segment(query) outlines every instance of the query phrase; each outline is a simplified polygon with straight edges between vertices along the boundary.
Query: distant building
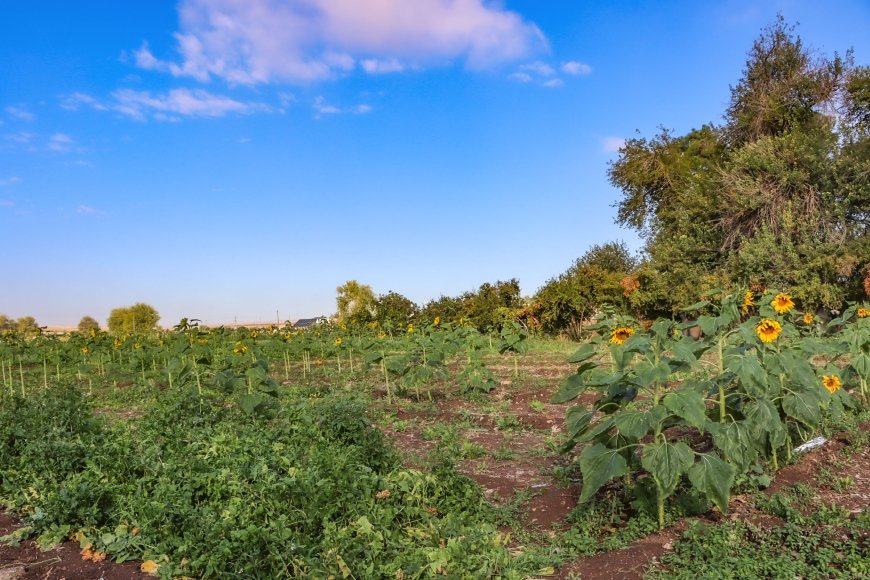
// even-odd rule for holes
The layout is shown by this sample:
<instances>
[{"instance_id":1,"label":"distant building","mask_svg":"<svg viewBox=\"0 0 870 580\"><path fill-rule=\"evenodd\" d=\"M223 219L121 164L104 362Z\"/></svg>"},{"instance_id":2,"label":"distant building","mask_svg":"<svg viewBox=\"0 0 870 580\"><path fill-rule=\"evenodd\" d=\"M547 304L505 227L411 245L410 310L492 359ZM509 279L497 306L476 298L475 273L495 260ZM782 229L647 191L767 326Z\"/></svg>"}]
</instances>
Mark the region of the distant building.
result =
<instances>
[{"instance_id":1,"label":"distant building","mask_svg":"<svg viewBox=\"0 0 870 580\"><path fill-rule=\"evenodd\" d=\"M305 319L300 319L293 323L293 329L306 329L318 325L326 323L328 321L326 317L320 315L320 317Z\"/></svg>"}]
</instances>

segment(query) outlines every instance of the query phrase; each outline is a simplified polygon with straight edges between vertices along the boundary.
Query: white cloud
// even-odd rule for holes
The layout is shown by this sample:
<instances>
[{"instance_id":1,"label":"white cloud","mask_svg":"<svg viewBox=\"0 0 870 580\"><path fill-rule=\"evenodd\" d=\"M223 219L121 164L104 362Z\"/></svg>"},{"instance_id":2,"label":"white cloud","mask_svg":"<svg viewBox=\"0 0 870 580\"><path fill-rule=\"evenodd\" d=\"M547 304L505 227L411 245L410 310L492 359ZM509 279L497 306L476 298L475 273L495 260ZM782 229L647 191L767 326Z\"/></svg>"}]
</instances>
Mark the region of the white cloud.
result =
<instances>
[{"instance_id":1,"label":"white cloud","mask_svg":"<svg viewBox=\"0 0 870 580\"><path fill-rule=\"evenodd\" d=\"M182 0L179 9L180 31L175 34L180 62L167 62L154 57L146 43L134 55L135 62L143 69L166 70L176 76L188 76L204 82L215 76L237 85L275 82L309 82L332 77L352 69L360 58L365 72L392 72L404 62L437 64L462 59L470 69L479 69L524 58L547 49L547 41L537 26L495 3L481 0L263 0Z\"/></svg>"},{"instance_id":2,"label":"white cloud","mask_svg":"<svg viewBox=\"0 0 870 580\"><path fill-rule=\"evenodd\" d=\"M79 92L75 92L63 98L60 105L63 109L71 111L78 111L81 107L86 106L98 110L107 110L106 106L99 102L93 97L84 93Z\"/></svg>"},{"instance_id":3,"label":"white cloud","mask_svg":"<svg viewBox=\"0 0 870 580\"><path fill-rule=\"evenodd\" d=\"M47 146L49 150L60 152L66 152L71 150L75 143L73 139L68 135L61 133L56 133L50 137Z\"/></svg>"},{"instance_id":4,"label":"white cloud","mask_svg":"<svg viewBox=\"0 0 870 580\"><path fill-rule=\"evenodd\" d=\"M527 83L532 81L533 77L527 73L523 72L517 72L509 75L508 76L509 79L522 83Z\"/></svg>"},{"instance_id":5,"label":"white cloud","mask_svg":"<svg viewBox=\"0 0 870 580\"><path fill-rule=\"evenodd\" d=\"M602 148L605 153L618 153L621 148L625 146L625 139L620 137L611 137L613 136L604 138L602 145Z\"/></svg>"},{"instance_id":6,"label":"white cloud","mask_svg":"<svg viewBox=\"0 0 870 580\"><path fill-rule=\"evenodd\" d=\"M17 184L22 182L21 178L17 176L13 176L6 179L0 179L0 187L12 185Z\"/></svg>"},{"instance_id":7,"label":"white cloud","mask_svg":"<svg viewBox=\"0 0 870 580\"><path fill-rule=\"evenodd\" d=\"M24 131L5 135L5 139L13 142L19 144L28 144L32 141L36 134L29 132L22 132Z\"/></svg>"},{"instance_id":8,"label":"white cloud","mask_svg":"<svg viewBox=\"0 0 870 580\"><path fill-rule=\"evenodd\" d=\"M541 61L537 61L530 63L519 66L520 70L539 76L546 77L552 76L555 72L552 66Z\"/></svg>"},{"instance_id":9,"label":"white cloud","mask_svg":"<svg viewBox=\"0 0 870 580\"><path fill-rule=\"evenodd\" d=\"M313 103L313 107L315 111L315 118L319 119L324 115L347 114L347 113L360 115L369 113L372 111L372 107L367 104L360 104L353 106L343 108L328 104L327 104L323 96L318 96Z\"/></svg>"},{"instance_id":10,"label":"white cloud","mask_svg":"<svg viewBox=\"0 0 870 580\"><path fill-rule=\"evenodd\" d=\"M174 89L162 94L153 94L147 91L138 91L130 89L121 89L113 93L114 102L110 105L110 109L137 120L146 120L149 116L161 121L179 121L183 116L192 117L220 117L231 113L246 114L261 111L270 111L269 107L261 103L244 102L202 90Z\"/></svg>"},{"instance_id":11,"label":"white cloud","mask_svg":"<svg viewBox=\"0 0 870 580\"><path fill-rule=\"evenodd\" d=\"M543 86L549 88L559 88L565 85L563 79L554 78L543 82Z\"/></svg>"},{"instance_id":12,"label":"white cloud","mask_svg":"<svg viewBox=\"0 0 870 580\"><path fill-rule=\"evenodd\" d=\"M21 105L17 106L8 106L4 109L7 114L12 117L19 120L26 121L32 121L36 119L35 115L27 110L24 106Z\"/></svg>"},{"instance_id":13,"label":"white cloud","mask_svg":"<svg viewBox=\"0 0 870 580\"><path fill-rule=\"evenodd\" d=\"M360 62L362 67L368 74L381 74L396 73L404 71L407 67L395 58L394 58L384 60L378 59L365 59Z\"/></svg>"},{"instance_id":14,"label":"white cloud","mask_svg":"<svg viewBox=\"0 0 870 580\"><path fill-rule=\"evenodd\" d=\"M568 61L562 63L560 68L565 73L574 76L587 75L592 72L592 68L587 64L577 61Z\"/></svg>"}]
</instances>

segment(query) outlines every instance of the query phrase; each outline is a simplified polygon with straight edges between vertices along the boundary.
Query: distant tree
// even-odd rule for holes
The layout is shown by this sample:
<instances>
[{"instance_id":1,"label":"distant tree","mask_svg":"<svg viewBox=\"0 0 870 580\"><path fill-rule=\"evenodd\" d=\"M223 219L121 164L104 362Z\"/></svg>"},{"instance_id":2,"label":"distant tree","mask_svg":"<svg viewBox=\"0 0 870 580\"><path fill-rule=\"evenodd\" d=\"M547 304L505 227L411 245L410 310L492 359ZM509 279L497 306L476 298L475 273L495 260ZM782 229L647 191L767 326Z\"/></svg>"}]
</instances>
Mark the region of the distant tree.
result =
<instances>
[{"instance_id":1,"label":"distant tree","mask_svg":"<svg viewBox=\"0 0 870 580\"><path fill-rule=\"evenodd\" d=\"M500 329L507 322L515 319L523 305L518 279L512 279L508 281L498 281L494 284L486 283L482 284L476 292L466 292L461 296L462 308L461 313L463 318L475 326L481 332Z\"/></svg>"},{"instance_id":2,"label":"distant tree","mask_svg":"<svg viewBox=\"0 0 870 580\"><path fill-rule=\"evenodd\" d=\"M110 331L117 334L123 334L146 333L155 329L160 316L156 309L151 305L143 303L138 303L132 306L115 308L111 311L107 323Z\"/></svg>"},{"instance_id":3,"label":"distant tree","mask_svg":"<svg viewBox=\"0 0 870 580\"><path fill-rule=\"evenodd\" d=\"M78 331L83 334L89 334L92 330L96 332L100 331L100 326L97 320L90 316L84 316L78 324Z\"/></svg>"},{"instance_id":4,"label":"distant tree","mask_svg":"<svg viewBox=\"0 0 870 580\"><path fill-rule=\"evenodd\" d=\"M564 273L548 281L536 294L532 300L531 313L544 332L552 334L565 333L576 338L581 332L583 323L595 314L602 305L609 304L625 311L628 305L627 296L638 290L637 280L627 278L635 267L636 262L623 242L611 242L601 245L593 246Z\"/></svg>"},{"instance_id":5,"label":"distant tree","mask_svg":"<svg viewBox=\"0 0 870 580\"><path fill-rule=\"evenodd\" d=\"M13 320L4 314L0 314L0 333L6 333L14 331L15 326Z\"/></svg>"},{"instance_id":6,"label":"distant tree","mask_svg":"<svg viewBox=\"0 0 870 580\"><path fill-rule=\"evenodd\" d=\"M376 298L371 286L362 284L355 280L351 280L336 289L337 294L336 298L339 321L343 323L365 323L373 320Z\"/></svg>"},{"instance_id":7,"label":"distant tree","mask_svg":"<svg viewBox=\"0 0 870 580\"><path fill-rule=\"evenodd\" d=\"M450 297L441 295L438 299L434 299L425 304L418 315L421 320L432 321L437 317L443 323L459 323L463 316L463 306L461 298L457 297Z\"/></svg>"},{"instance_id":8,"label":"distant tree","mask_svg":"<svg viewBox=\"0 0 870 580\"><path fill-rule=\"evenodd\" d=\"M19 337L28 338L41 334L42 330L33 316L26 316L17 319L15 323L15 332Z\"/></svg>"},{"instance_id":9,"label":"distant tree","mask_svg":"<svg viewBox=\"0 0 870 580\"><path fill-rule=\"evenodd\" d=\"M395 292L391 291L384 295L378 296L374 304L374 319L383 326L391 326L395 328L405 327L413 320L420 310L417 304L404 296Z\"/></svg>"}]
</instances>

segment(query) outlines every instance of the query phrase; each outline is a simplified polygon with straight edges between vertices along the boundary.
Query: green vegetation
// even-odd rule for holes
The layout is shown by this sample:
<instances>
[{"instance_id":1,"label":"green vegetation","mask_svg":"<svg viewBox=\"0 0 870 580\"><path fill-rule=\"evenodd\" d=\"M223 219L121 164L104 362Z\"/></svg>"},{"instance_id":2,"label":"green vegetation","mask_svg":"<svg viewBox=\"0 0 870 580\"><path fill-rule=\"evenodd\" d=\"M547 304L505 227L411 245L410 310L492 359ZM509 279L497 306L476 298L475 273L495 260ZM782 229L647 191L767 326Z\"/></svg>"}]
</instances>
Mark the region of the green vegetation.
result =
<instances>
[{"instance_id":1,"label":"green vegetation","mask_svg":"<svg viewBox=\"0 0 870 580\"><path fill-rule=\"evenodd\" d=\"M109 330L114 333L125 334L147 333L155 329L160 318L158 313L155 308L150 305L143 303L138 303L132 306L116 308L111 311L107 323Z\"/></svg>"}]
</instances>

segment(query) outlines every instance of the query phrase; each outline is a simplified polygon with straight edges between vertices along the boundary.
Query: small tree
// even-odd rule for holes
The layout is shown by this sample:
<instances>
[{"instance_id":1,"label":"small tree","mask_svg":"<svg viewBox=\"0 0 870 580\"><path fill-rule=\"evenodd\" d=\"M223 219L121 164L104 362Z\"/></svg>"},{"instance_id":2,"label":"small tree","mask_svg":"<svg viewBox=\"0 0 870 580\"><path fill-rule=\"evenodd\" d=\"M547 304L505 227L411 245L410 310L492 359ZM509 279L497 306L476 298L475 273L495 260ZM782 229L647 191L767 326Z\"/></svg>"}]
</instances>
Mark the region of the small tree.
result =
<instances>
[{"instance_id":1,"label":"small tree","mask_svg":"<svg viewBox=\"0 0 870 580\"><path fill-rule=\"evenodd\" d=\"M93 331L96 332L100 331L100 326L97 320L90 316L84 316L78 324L78 331L83 334L89 334Z\"/></svg>"},{"instance_id":2,"label":"small tree","mask_svg":"<svg viewBox=\"0 0 870 580\"><path fill-rule=\"evenodd\" d=\"M138 303L132 306L116 308L111 311L107 321L109 329L112 333L128 334L149 332L155 328L160 318L159 314L153 306L143 303Z\"/></svg>"},{"instance_id":3,"label":"small tree","mask_svg":"<svg viewBox=\"0 0 870 580\"><path fill-rule=\"evenodd\" d=\"M375 314L374 319L383 326L388 324L395 328L406 327L415 317L419 311L419 307L414 302L402 295L395 292L391 291L386 294L378 297L374 305Z\"/></svg>"},{"instance_id":4,"label":"small tree","mask_svg":"<svg viewBox=\"0 0 870 580\"><path fill-rule=\"evenodd\" d=\"M373 290L369 285L362 284L355 280L351 280L336 289L337 295L336 300L339 320L344 323L363 323L371 321L373 316L376 300Z\"/></svg>"}]
</instances>

